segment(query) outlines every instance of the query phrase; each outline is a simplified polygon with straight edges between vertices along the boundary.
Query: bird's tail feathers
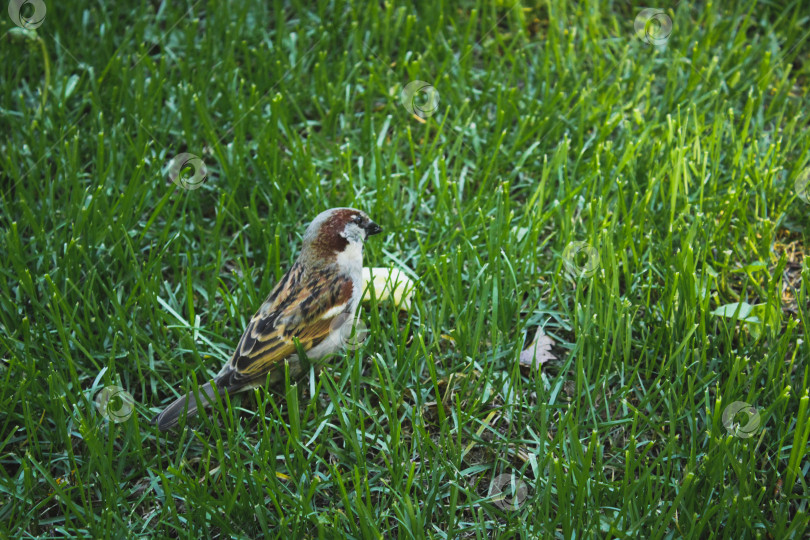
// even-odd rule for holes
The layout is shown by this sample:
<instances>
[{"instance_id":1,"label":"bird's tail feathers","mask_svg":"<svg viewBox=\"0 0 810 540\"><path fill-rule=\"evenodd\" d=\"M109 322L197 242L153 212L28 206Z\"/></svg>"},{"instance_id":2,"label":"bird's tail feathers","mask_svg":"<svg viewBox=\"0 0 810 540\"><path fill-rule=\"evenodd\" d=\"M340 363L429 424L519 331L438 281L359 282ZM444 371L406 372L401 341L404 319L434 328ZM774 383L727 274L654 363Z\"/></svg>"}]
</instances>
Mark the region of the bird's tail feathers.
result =
<instances>
[{"instance_id":1,"label":"bird's tail feathers","mask_svg":"<svg viewBox=\"0 0 810 540\"><path fill-rule=\"evenodd\" d=\"M210 381L199 388L197 392L193 392L176 400L167 407L152 420L152 424L157 424L158 428L162 431L168 430L176 425L184 414L189 418L197 414L198 410L198 403L195 393L198 393L204 407L210 406L213 403L215 391Z\"/></svg>"}]
</instances>

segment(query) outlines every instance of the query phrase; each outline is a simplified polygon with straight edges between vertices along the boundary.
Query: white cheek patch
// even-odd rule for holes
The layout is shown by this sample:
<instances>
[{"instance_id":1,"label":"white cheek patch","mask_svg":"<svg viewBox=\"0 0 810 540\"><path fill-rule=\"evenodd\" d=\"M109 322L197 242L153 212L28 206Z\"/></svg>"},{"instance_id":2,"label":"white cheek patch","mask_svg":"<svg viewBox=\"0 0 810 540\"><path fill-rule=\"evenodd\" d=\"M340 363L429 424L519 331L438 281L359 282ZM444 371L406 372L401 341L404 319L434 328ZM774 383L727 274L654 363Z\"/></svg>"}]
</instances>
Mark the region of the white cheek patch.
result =
<instances>
[{"instance_id":1,"label":"white cheek patch","mask_svg":"<svg viewBox=\"0 0 810 540\"><path fill-rule=\"evenodd\" d=\"M349 240L363 241L365 238L365 231L354 223L348 223L340 234L340 236Z\"/></svg>"}]
</instances>

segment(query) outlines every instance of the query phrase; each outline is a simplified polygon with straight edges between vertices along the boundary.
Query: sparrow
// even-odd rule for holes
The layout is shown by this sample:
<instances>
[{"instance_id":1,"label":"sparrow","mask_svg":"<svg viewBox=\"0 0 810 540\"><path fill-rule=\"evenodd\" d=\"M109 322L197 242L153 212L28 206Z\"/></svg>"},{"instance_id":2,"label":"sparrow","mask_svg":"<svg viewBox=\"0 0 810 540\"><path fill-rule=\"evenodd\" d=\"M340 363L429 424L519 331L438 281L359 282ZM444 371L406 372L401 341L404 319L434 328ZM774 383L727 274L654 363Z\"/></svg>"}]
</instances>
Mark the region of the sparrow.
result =
<instances>
[{"instance_id":1,"label":"sparrow","mask_svg":"<svg viewBox=\"0 0 810 540\"><path fill-rule=\"evenodd\" d=\"M317 360L336 352L342 347L347 325L350 329L363 294L363 246L368 237L380 233L382 229L363 212L352 208L334 208L317 215L304 232L302 248L298 259L276 285L251 319L231 358L211 381L199 388L198 393L205 407L213 402L215 390L231 394L263 386L269 377L270 385L283 382L285 360L289 362L290 377L300 376L304 370L298 357L297 341L309 360ZM167 430L176 425L184 414L190 417L198 412L198 403L194 393L190 393L173 402L151 421L161 430Z\"/></svg>"}]
</instances>

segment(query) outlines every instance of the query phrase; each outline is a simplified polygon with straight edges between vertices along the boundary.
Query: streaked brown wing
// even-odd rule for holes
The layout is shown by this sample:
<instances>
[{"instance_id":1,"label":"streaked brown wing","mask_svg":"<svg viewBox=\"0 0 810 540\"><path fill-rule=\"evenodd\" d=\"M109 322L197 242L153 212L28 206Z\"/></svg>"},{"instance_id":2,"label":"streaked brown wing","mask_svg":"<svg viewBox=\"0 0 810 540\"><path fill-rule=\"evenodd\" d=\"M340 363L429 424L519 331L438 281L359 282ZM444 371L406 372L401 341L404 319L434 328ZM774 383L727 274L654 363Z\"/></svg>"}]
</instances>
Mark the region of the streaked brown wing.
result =
<instances>
[{"instance_id":1,"label":"streaked brown wing","mask_svg":"<svg viewBox=\"0 0 810 540\"><path fill-rule=\"evenodd\" d=\"M235 371L229 375L229 386L235 387L265 378L267 373L297 351L294 339L296 337L305 351L315 346L329 335L332 324L340 314L348 311L354 285L348 277L335 278L335 272L317 271L305 274L300 264L296 263L273 290L249 323L228 365ZM338 306L346 306L343 310L333 309Z\"/></svg>"}]
</instances>

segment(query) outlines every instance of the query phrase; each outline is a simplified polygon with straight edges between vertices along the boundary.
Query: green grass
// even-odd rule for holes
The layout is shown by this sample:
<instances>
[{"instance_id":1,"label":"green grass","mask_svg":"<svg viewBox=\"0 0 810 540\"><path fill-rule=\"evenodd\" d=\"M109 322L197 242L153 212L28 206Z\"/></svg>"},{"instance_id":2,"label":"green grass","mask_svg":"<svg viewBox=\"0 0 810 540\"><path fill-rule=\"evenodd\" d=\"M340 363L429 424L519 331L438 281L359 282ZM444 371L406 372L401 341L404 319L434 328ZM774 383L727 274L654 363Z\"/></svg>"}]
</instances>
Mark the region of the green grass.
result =
<instances>
[{"instance_id":1,"label":"green grass","mask_svg":"<svg viewBox=\"0 0 810 540\"><path fill-rule=\"evenodd\" d=\"M443 538L803 538L809 527L808 301L810 206L794 190L794 181L810 164L808 117L810 14L801 0L664 5L672 35L658 48L635 35L633 21L645 5L554 0L406 4L320 0L313 2L103 2L84 8L49 0L41 27L22 33L5 13L0 18L0 273L0 538L81 536ZM419 282L412 311L400 313L390 302L366 303L362 316L373 333L363 348L332 359L321 374L281 388L237 396L173 434L161 435L147 422L159 408L220 369L257 306L298 254L303 227L322 209L347 205L364 209L386 230L367 245L366 265L401 267ZM201 157L210 176L198 190L183 190L167 178L168 161L184 151ZM123 423L108 422L93 404L100 389L116 384L134 396L135 412ZM539 324L554 338L557 359L534 371L518 365L518 355ZM431 84L439 98L435 114L418 119L403 107L399 94L416 79ZM733 435L722 424L723 411L737 400L754 406L760 417L749 438ZM599 254L593 275L569 277L562 255L574 241L589 243ZM525 489L509 507L490 494L490 484L504 473Z\"/></svg>"}]
</instances>

